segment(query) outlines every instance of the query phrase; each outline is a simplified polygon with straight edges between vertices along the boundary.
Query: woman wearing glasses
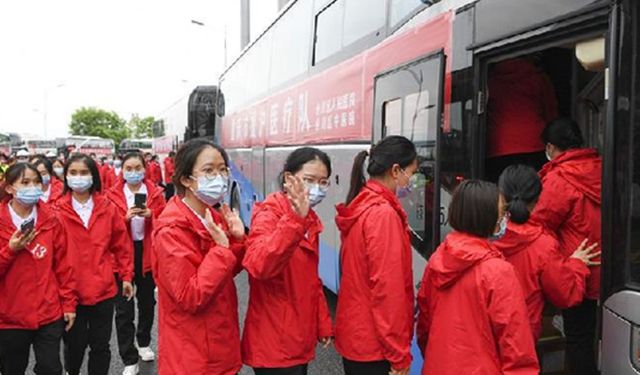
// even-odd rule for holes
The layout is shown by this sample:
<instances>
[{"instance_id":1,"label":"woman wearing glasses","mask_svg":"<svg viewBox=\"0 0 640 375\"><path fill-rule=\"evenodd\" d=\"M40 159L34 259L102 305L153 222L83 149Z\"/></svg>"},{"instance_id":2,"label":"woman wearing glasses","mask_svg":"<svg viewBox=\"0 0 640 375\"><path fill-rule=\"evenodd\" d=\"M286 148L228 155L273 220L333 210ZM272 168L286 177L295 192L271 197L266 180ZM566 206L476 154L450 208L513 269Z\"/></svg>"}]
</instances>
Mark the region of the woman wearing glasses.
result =
<instances>
[{"instance_id":1,"label":"woman wearing glasses","mask_svg":"<svg viewBox=\"0 0 640 375\"><path fill-rule=\"evenodd\" d=\"M152 269L158 288L159 364L158 373L167 375L178 374L213 374L228 375L238 373L241 367L240 344L236 290L233 277L240 272L244 248L244 227L238 215L224 205L220 206L228 189L229 163L227 154L222 148L208 141L199 139L186 142L177 153L173 180L178 194L171 199L155 224L155 250L152 254Z\"/></svg>"},{"instance_id":2,"label":"woman wearing glasses","mask_svg":"<svg viewBox=\"0 0 640 375\"><path fill-rule=\"evenodd\" d=\"M319 235L323 228L320 220L313 209L325 197L330 184L331 164L327 154L315 148L306 147L295 150L288 156L281 177L282 190L269 195L264 202L254 205L252 224L243 265L249 274L250 296L242 343L243 362L254 368L255 374L307 374L307 364L314 359L316 343L320 342L327 348L333 337L331 320L318 272L319 250Z\"/></svg>"}]
</instances>

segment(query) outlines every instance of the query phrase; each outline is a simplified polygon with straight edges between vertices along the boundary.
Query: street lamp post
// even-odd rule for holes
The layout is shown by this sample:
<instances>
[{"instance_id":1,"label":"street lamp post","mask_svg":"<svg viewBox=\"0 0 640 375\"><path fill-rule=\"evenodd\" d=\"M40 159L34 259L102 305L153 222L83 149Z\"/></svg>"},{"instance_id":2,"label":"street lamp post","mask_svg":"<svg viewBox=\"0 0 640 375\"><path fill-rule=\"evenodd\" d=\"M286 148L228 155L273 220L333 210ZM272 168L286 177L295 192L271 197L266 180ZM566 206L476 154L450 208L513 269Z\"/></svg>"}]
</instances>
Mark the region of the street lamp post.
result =
<instances>
[{"instance_id":1,"label":"street lamp post","mask_svg":"<svg viewBox=\"0 0 640 375\"><path fill-rule=\"evenodd\" d=\"M227 26L225 22L223 30L224 32L224 63L225 69L228 65L228 61L227 40ZM210 28L214 30L220 30L220 28L212 27L199 20L191 19L191 23L197 26L206 28Z\"/></svg>"},{"instance_id":2,"label":"street lamp post","mask_svg":"<svg viewBox=\"0 0 640 375\"><path fill-rule=\"evenodd\" d=\"M60 83L55 86L47 88L45 88L43 96L43 133L45 140L47 137L47 130L48 126L47 122L48 108L48 97L51 91L65 86L65 83Z\"/></svg>"}]
</instances>

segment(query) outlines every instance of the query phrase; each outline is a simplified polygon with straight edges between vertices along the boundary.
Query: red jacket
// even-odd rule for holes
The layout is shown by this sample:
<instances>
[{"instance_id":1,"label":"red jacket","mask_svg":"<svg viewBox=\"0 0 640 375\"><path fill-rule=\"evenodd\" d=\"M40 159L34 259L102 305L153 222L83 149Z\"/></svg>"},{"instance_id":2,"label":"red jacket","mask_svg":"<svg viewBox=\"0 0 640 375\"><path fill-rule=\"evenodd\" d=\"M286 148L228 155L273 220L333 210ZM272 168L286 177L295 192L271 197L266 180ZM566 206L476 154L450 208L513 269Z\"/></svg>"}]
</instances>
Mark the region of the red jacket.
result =
<instances>
[{"instance_id":1,"label":"red jacket","mask_svg":"<svg viewBox=\"0 0 640 375\"><path fill-rule=\"evenodd\" d=\"M20 329L33 330L62 318L64 312L75 312L77 301L73 273L67 258L67 245L65 233L54 213L43 203L37 204L37 218L36 229L39 233L30 245L16 253L9 249L8 242L17 229L12 222L7 201L0 206L0 297L0 329Z\"/></svg>"},{"instance_id":2,"label":"red jacket","mask_svg":"<svg viewBox=\"0 0 640 375\"><path fill-rule=\"evenodd\" d=\"M422 374L453 375L464 374L485 375L510 375L539 374L539 368L523 295L514 269L487 240L458 232L451 232L431 257L425 271L418 296L419 311L417 329L418 342L425 359Z\"/></svg>"},{"instance_id":3,"label":"red jacket","mask_svg":"<svg viewBox=\"0 0 640 375\"><path fill-rule=\"evenodd\" d=\"M244 244L235 242L229 249L217 245L194 212L182 201L182 197L174 196L156 222L153 270L158 289L159 309L159 373L164 375L181 374L217 374L221 375L236 374L242 366L240 348L237 295L233 278L241 269ZM221 215L212 210L214 221L226 228Z\"/></svg>"},{"instance_id":4,"label":"red jacket","mask_svg":"<svg viewBox=\"0 0 640 375\"><path fill-rule=\"evenodd\" d=\"M600 249L601 245L601 159L595 149L577 149L567 151L545 165L540 173L543 189L538 202L532 215L533 220L543 225L555 235L565 256L570 256L586 237L590 243L598 243ZM590 268L591 273L587 281L586 298L595 300L599 298L600 284L600 266ZM600 261L598 256L594 261Z\"/></svg>"},{"instance_id":5,"label":"red jacket","mask_svg":"<svg viewBox=\"0 0 640 375\"><path fill-rule=\"evenodd\" d=\"M412 250L409 238L407 216L395 194L378 182L369 181L355 199L347 207L343 204L337 206L338 214L335 221L341 233L341 276L336 318L336 348L345 358L356 361L371 361L388 360L395 369L408 368L412 360L410 349L413 331L413 316L414 298L412 280Z\"/></svg>"},{"instance_id":6,"label":"red jacket","mask_svg":"<svg viewBox=\"0 0 640 375\"><path fill-rule=\"evenodd\" d=\"M546 298L558 308L565 309L578 304L582 301L587 277L589 273L588 267L580 260L566 257L562 254L557 241L554 237L544 232L542 227L531 223L519 224L510 221L506 234L500 240L493 242L494 246L503 253L507 261L513 265L523 291L530 321L532 332L536 341L540 336L542 329L542 316Z\"/></svg>"},{"instance_id":7,"label":"red jacket","mask_svg":"<svg viewBox=\"0 0 640 375\"><path fill-rule=\"evenodd\" d=\"M175 171L175 167L173 158L167 156L164 160L164 165L165 169L164 174L164 180L166 184L168 184L172 183L172 177Z\"/></svg>"},{"instance_id":8,"label":"red jacket","mask_svg":"<svg viewBox=\"0 0 640 375\"><path fill-rule=\"evenodd\" d=\"M554 88L548 76L540 69L525 59L518 58L497 63L492 69L488 84L489 91L488 96L488 122L488 157L495 157L523 153L530 153L544 150L544 146L541 140L541 135L546 124L557 117L557 102Z\"/></svg>"},{"instance_id":9,"label":"red jacket","mask_svg":"<svg viewBox=\"0 0 640 375\"><path fill-rule=\"evenodd\" d=\"M50 207L55 207L58 201L62 196L64 185L61 181L54 177L51 177L50 188L51 189L48 201L45 203Z\"/></svg>"},{"instance_id":10,"label":"red jacket","mask_svg":"<svg viewBox=\"0 0 640 375\"><path fill-rule=\"evenodd\" d=\"M85 228L82 221L72 206L72 193L67 193L59 202L59 219L68 236L68 257L76 275L79 304L84 305L93 305L115 296L118 290L114 278L114 272L118 273L124 281L131 281L133 272L133 253L132 244L125 225L116 208L103 194L93 193L94 208L89 223L89 229ZM115 270L111 253L115 258Z\"/></svg>"},{"instance_id":11,"label":"red jacket","mask_svg":"<svg viewBox=\"0 0 640 375\"><path fill-rule=\"evenodd\" d=\"M113 174L114 176L113 168L108 165L109 164L104 164L99 168L100 170L100 174L102 186L102 192L106 192L112 187L114 182L115 182L112 178Z\"/></svg>"},{"instance_id":12,"label":"red jacket","mask_svg":"<svg viewBox=\"0 0 640 375\"><path fill-rule=\"evenodd\" d=\"M152 217L145 220L145 231L143 243L143 273L152 272L151 261L151 255L154 249L153 232L153 228L155 221L165 207L165 203L163 190L149 181L144 180L144 183L147 189L147 206L152 212ZM114 203L121 218L124 222L131 237L131 225L125 220L128 209L126 198L124 192L124 186L125 182L121 177L109 191L107 195L110 200Z\"/></svg>"},{"instance_id":13,"label":"red jacket","mask_svg":"<svg viewBox=\"0 0 640 375\"><path fill-rule=\"evenodd\" d=\"M300 218L292 209L287 197L281 192L270 194L264 202L254 206L251 231L247 243L247 249L243 265L249 274L250 292L248 311L246 316L242 342L243 362L252 367L267 368L290 367L308 363L314 359L316 343L320 338L333 336L331 320L321 282L318 276L319 248L319 235L323 228L318 216L311 210L306 219Z\"/></svg>"},{"instance_id":14,"label":"red jacket","mask_svg":"<svg viewBox=\"0 0 640 375\"><path fill-rule=\"evenodd\" d=\"M150 161L152 162L147 163L145 171L145 179L151 180L154 184L158 185L162 183L162 173L160 165L156 162L154 161Z\"/></svg>"}]
</instances>

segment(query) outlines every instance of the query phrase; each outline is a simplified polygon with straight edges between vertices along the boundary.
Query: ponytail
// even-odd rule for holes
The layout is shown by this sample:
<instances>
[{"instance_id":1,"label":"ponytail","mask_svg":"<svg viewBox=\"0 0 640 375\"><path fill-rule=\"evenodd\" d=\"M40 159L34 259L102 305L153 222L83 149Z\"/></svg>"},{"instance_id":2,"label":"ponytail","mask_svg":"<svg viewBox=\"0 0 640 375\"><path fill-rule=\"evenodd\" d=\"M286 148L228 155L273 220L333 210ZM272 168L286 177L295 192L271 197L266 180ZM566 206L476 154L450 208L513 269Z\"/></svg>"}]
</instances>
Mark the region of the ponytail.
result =
<instances>
[{"instance_id":1,"label":"ponytail","mask_svg":"<svg viewBox=\"0 0 640 375\"><path fill-rule=\"evenodd\" d=\"M537 201L542 190L542 184L536 172L532 167L523 165L512 165L504 170L499 179L499 188L507 204L507 210L510 214L510 220L518 224L523 224L527 222L530 216L529 206Z\"/></svg>"},{"instance_id":2,"label":"ponytail","mask_svg":"<svg viewBox=\"0 0 640 375\"><path fill-rule=\"evenodd\" d=\"M365 166L365 160L369 155L369 161L366 170L369 175L374 177L384 175L393 165L398 164L401 168L405 168L414 162L417 158L417 154L415 146L411 141L404 137L400 136L388 136L381 140L371 148L370 152L362 151L356 155L352 169L351 176L350 187L346 201L347 206L360 192L366 181L364 174Z\"/></svg>"},{"instance_id":3,"label":"ponytail","mask_svg":"<svg viewBox=\"0 0 640 375\"><path fill-rule=\"evenodd\" d=\"M357 196L364 185L366 181L364 174L364 163L369 153L365 150L358 153L355 157L351 173L350 188L346 200L347 205Z\"/></svg>"}]
</instances>

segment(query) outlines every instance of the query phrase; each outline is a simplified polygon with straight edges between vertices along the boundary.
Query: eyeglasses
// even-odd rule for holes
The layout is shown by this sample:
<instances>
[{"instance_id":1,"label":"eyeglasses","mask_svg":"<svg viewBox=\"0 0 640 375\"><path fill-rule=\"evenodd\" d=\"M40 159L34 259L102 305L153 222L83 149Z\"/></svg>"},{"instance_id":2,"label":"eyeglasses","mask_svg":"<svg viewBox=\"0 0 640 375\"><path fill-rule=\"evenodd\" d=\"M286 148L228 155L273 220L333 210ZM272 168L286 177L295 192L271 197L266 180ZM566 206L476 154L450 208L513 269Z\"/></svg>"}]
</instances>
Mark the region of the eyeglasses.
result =
<instances>
[{"instance_id":1,"label":"eyeglasses","mask_svg":"<svg viewBox=\"0 0 640 375\"><path fill-rule=\"evenodd\" d=\"M303 182L306 188L310 189L313 185L318 185L320 190L326 193L329 189L331 184L329 180L327 179L322 179L318 181L308 177L303 177Z\"/></svg>"},{"instance_id":2,"label":"eyeglasses","mask_svg":"<svg viewBox=\"0 0 640 375\"><path fill-rule=\"evenodd\" d=\"M206 179L211 180L215 179L217 176L221 176L225 178L229 178L230 174L230 169L227 167L221 167L217 169L213 168L207 168L201 171L200 170L200 175L203 175Z\"/></svg>"}]
</instances>

